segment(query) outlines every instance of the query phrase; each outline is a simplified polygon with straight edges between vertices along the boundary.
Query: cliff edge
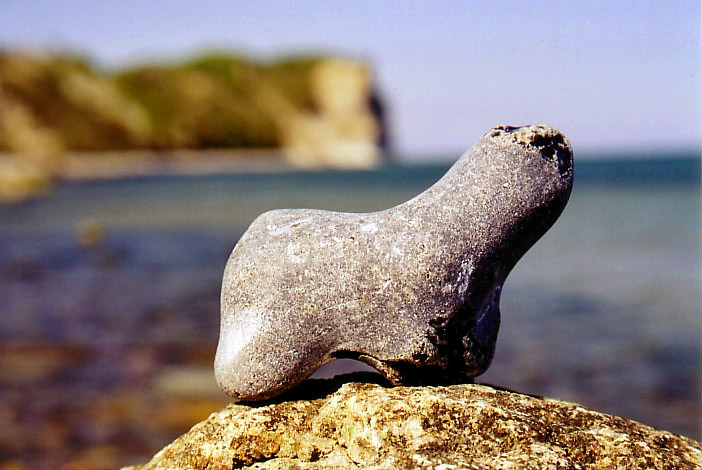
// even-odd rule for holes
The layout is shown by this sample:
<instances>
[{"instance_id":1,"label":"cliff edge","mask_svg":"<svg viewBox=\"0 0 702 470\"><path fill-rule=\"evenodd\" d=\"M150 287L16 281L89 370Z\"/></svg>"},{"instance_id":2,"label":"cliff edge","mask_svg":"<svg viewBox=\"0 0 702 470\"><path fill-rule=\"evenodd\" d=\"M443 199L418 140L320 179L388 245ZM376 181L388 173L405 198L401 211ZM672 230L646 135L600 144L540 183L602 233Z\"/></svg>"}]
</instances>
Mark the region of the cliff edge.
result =
<instances>
[{"instance_id":1,"label":"cliff edge","mask_svg":"<svg viewBox=\"0 0 702 470\"><path fill-rule=\"evenodd\" d=\"M246 468L289 469L332 468L623 468L702 468L702 446L698 442L625 419L589 410L575 404L529 396L478 385L460 385L441 387L401 387L389 388L367 383L347 383L324 398L286 401L253 406L233 404L213 414L159 452L147 464L129 469L219 469Z\"/></svg>"}]
</instances>

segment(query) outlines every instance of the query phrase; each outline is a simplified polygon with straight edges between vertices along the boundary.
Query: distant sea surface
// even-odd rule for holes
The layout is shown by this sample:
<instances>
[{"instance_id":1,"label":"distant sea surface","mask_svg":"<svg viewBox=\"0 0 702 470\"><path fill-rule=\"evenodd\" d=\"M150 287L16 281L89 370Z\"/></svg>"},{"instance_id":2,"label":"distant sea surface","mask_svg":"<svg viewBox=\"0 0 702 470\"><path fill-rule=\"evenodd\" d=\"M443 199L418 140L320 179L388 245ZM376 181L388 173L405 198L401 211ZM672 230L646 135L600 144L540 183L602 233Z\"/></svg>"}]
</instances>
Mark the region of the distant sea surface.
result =
<instances>
[{"instance_id":1,"label":"distant sea surface","mask_svg":"<svg viewBox=\"0 0 702 470\"><path fill-rule=\"evenodd\" d=\"M0 208L0 456L47 469L68 462L89 462L92 455L120 465L140 462L227 400L212 389L211 364L218 336L220 279L231 248L257 215L272 208L303 207L348 211L373 211L390 207L419 193L441 177L449 166L388 166L375 171L254 173L191 177L153 177L64 184L46 197ZM694 156L672 159L639 159L576 161L575 187L565 212L547 235L520 261L507 280L502 297L502 323L495 360L489 371L477 380L522 392L567 400L701 440L701 311L700 160ZM174 421L176 413L186 414L182 422Z\"/></svg>"}]
</instances>

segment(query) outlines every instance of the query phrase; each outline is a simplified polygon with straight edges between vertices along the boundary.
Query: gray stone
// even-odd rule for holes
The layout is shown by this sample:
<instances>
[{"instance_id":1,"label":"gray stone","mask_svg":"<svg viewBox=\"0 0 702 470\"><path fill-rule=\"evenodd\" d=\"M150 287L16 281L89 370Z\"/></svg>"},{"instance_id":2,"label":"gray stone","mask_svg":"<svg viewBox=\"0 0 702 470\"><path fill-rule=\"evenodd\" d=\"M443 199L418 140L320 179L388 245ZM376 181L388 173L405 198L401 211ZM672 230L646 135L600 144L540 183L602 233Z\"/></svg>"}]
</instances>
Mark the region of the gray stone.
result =
<instances>
[{"instance_id":1,"label":"gray stone","mask_svg":"<svg viewBox=\"0 0 702 470\"><path fill-rule=\"evenodd\" d=\"M223 391L238 399L254 400L270 398L303 381L322 365L337 358L354 358L372 365L393 384L462 383L484 372L492 360L500 321L499 298L505 278L521 256L547 231L563 210L569 196L573 179L572 151L564 135L546 126L500 127L491 130L434 185L408 202L377 213L342 213L306 209L276 210L259 215L235 247L225 269L221 300L221 327L214 372Z\"/></svg>"},{"instance_id":2,"label":"gray stone","mask_svg":"<svg viewBox=\"0 0 702 470\"><path fill-rule=\"evenodd\" d=\"M290 401L254 407L236 404L215 413L156 454L150 462L131 470L186 469L228 470L234 468L289 469L584 469L702 469L702 447L696 441L621 418L595 412L574 404L502 391L479 385L457 385L446 387L399 387L388 389L369 384L349 383L323 399Z\"/></svg>"}]
</instances>

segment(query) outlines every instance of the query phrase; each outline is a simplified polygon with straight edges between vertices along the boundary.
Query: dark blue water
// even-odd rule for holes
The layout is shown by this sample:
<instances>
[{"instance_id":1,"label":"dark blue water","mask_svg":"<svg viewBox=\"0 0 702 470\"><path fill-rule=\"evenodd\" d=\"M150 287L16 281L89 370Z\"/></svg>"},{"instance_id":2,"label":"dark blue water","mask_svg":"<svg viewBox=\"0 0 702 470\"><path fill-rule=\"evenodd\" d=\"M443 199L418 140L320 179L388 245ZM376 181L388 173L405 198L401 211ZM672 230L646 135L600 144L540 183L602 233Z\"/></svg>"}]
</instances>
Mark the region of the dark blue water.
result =
<instances>
[{"instance_id":1,"label":"dark blue water","mask_svg":"<svg viewBox=\"0 0 702 470\"><path fill-rule=\"evenodd\" d=\"M372 211L387 208L412 197L442 176L448 166L388 167L375 171L243 174L200 177L156 177L60 185L47 197L0 208L0 348L7 359L0 361L1 399L35 418L16 417L0 426L31 437L44 432L43 423L57 421L68 428L65 446L82 447L116 441L123 450L135 445L135 454L147 456L171 438L169 433L143 435L137 426L123 428L119 438L106 436L94 442L79 431L91 422L86 398L103 400L129 389L135 400L148 396L165 368L185 365L208 372L218 336L218 298L223 267L235 243L257 214L277 207L310 207L348 211ZM575 186L567 209L551 231L523 258L508 279L502 295L503 320L494 365L480 380L523 392L564 399L700 439L701 300L700 295L700 163L698 158L628 160L577 163ZM27 378L15 361L28 359L50 365Z\"/></svg>"}]
</instances>

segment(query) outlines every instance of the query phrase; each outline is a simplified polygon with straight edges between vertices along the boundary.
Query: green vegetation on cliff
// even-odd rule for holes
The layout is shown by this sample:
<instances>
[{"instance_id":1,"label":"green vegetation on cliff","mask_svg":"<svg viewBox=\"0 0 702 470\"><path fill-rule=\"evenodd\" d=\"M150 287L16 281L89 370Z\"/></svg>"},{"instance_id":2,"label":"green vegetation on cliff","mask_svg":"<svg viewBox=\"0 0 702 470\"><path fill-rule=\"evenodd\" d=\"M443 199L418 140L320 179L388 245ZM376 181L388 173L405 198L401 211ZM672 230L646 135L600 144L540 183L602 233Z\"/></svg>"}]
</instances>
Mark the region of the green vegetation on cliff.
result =
<instances>
[{"instance_id":1,"label":"green vegetation on cliff","mask_svg":"<svg viewBox=\"0 0 702 470\"><path fill-rule=\"evenodd\" d=\"M117 175L134 175L173 155L172 150L232 148L247 149L246 156L262 155L251 148L277 149L275 153L291 165L319 167L369 167L378 163L385 140L382 107L373 90L371 75L367 65L355 61L323 57L298 57L269 62L257 62L238 56L222 53L208 53L181 62L144 65L108 72L92 65L88 60L71 55L13 52L0 50L0 201L22 199L46 187L54 177L111 177ZM197 158L189 160L191 167L206 159L203 152L192 152Z\"/></svg>"},{"instance_id":2,"label":"green vegetation on cliff","mask_svg":"<svg viewBox=\"0 0 702 470\"><path fill-rule=\"evenodd\" d=\"M18 153L50 155L70 150L87 151L118 150L138 148L157 149L236 147L277 147L282 145L279 118L292 112L315 111L310 78L313 69L323 58L303 57L268 63L257 63L244 58L220 53L206 54L181 63L138 66L114 73L106 73L80 58L71 56L13 53L0 51L0 150Z\"/></svg>"}]
</instances>

